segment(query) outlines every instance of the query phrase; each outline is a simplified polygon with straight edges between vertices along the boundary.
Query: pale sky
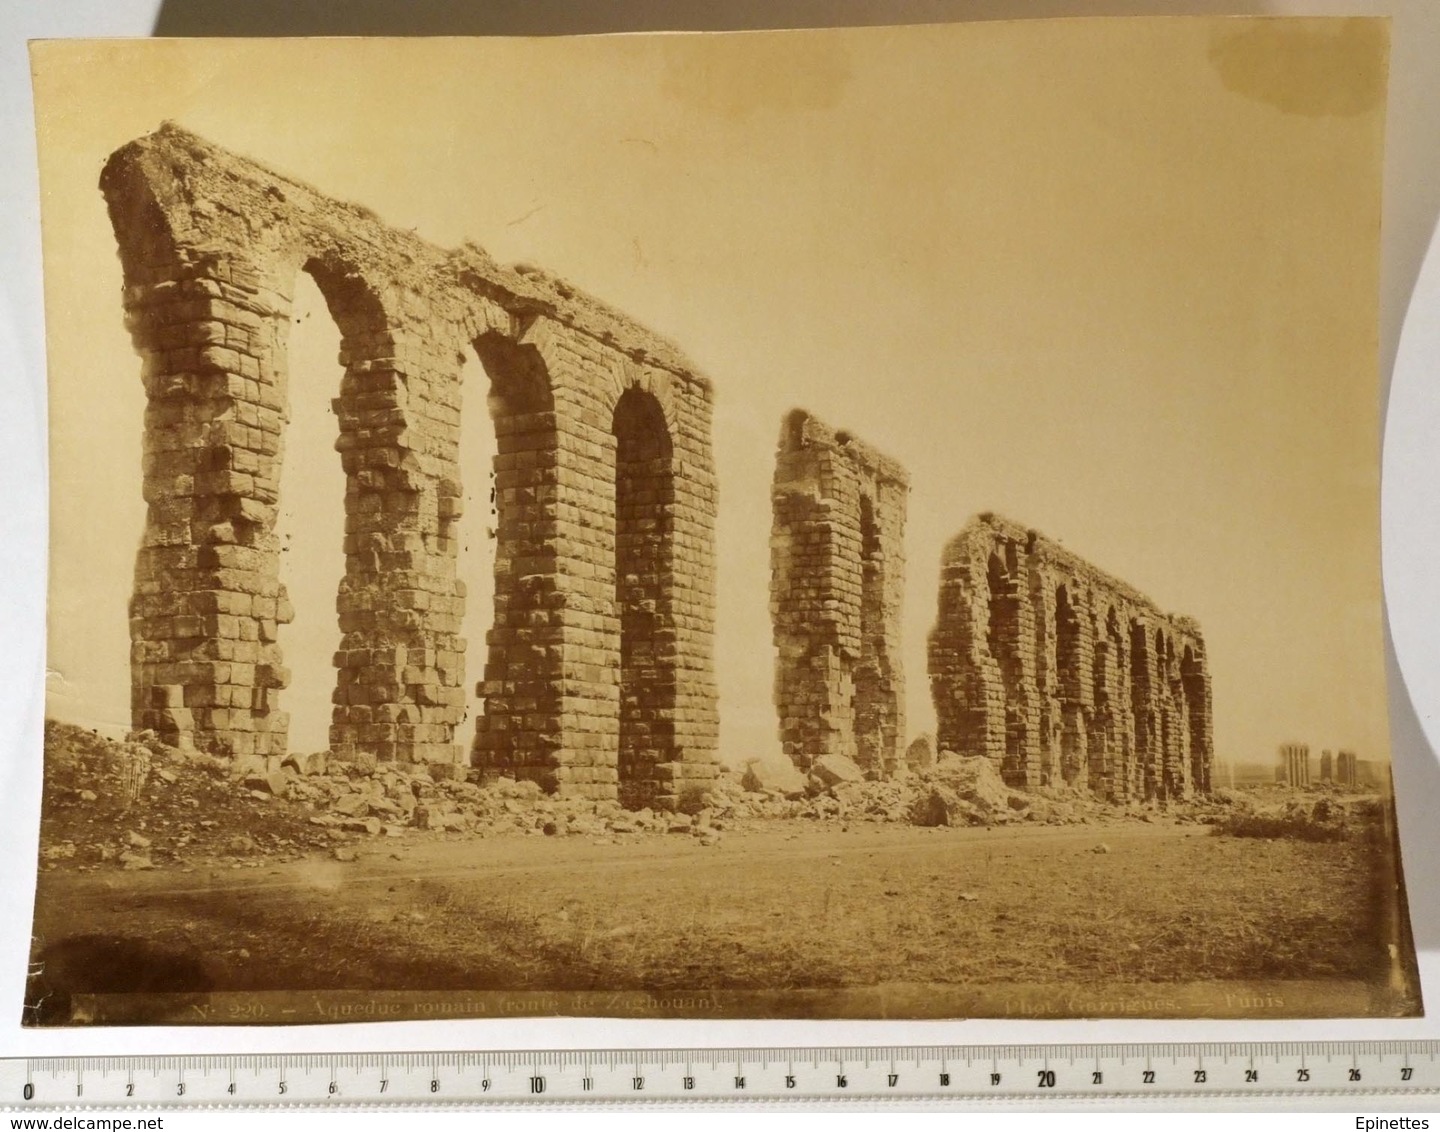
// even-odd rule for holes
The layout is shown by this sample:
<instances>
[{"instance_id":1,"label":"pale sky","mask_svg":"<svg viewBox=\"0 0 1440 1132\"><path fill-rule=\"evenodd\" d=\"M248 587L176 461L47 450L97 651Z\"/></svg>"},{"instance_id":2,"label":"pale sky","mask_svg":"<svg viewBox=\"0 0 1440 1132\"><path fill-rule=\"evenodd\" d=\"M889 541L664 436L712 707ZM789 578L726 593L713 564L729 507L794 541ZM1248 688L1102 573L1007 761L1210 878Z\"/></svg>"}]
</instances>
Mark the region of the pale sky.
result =
<instances>
[{"instance_id":1,"label":"pale sky","mask_svg":"<svg viewBox=\"0 0 1440 1132\"><path fill-rule=\"evenodd\" d=\"M168 119L447 247L472 238L502 261L542 264L674 340L714 382L719 486L717 662L726 761L777 752L768 601L769 487L781 416L799 405L901 460L911 473L904 656L909 734L934 727L924 662L943 545L975 512L992 509L1039 530L1203 626L1210 654L1218 757L1264 761L1285 740L1388 758L1381 644L1376 310L1385 38L1378 22L1168 19L1004 23L889 29L531 40L148 41L44 44L36 52L51 398L52 553L50 713L92 726L128 727L128 599L142 522L140 367L122 323L119 262L97 180L108 153ZM295 750L326 745L344 490L328 401L338 392L337 334L312 283L300 281L282 519L296 621L280 639L296 681L284 695ZM471 690L490 617L486 501L493 440L478 362L468 367L462 460L471 498L461 571L470 588Z\"/></svg>"}]
</instances>

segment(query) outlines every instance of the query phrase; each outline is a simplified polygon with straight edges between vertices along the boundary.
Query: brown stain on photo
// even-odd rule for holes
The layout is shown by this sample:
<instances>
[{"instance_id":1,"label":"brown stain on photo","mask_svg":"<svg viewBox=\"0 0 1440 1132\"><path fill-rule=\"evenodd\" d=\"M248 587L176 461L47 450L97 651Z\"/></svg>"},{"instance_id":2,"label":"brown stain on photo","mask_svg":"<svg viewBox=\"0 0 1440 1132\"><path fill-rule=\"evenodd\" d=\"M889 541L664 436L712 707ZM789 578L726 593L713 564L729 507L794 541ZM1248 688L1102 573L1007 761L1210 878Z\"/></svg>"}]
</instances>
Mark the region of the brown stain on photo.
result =
<instances>
[{"instance_id":1,"label":"brown stain on photo","mask_svg":"<svg viewBox=\"0 0 1440 1132\"><path fill-rule=\"evenodd\" d=\"M1299 21L1277 19L1237 21L1214 32L1208 56L1225 87L1236 94L1272 105L1284 113L1309 117L1356 116L1383 105L1388 65L1389 20L1369 18Z\"/></svg>"},{"instance_id":2,"label":"brown stain on photo","mask_svg":"<svg viewBox=\"0 0 1440 1132\"><path fill-rule=\"evenodd\" d=\"M694 40L684 37L662 40L663 66L660 87L663 96L699 111L739 121L761 112L782 113L828 109L838 104L854 73L850 50L840 36L822 34L791 35L750 34L708 38L701 51Z\"/></svg>"}]
</instances>

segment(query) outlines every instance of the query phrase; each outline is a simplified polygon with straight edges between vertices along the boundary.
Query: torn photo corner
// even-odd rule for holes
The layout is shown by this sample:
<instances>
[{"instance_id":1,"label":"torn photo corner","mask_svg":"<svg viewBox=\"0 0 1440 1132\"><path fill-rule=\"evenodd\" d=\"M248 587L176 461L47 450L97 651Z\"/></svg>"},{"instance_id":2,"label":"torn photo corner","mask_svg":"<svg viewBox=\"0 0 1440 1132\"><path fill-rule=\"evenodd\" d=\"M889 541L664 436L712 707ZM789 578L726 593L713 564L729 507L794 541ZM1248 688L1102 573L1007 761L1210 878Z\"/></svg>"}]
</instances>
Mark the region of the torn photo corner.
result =
<instances>
[{"instance_id":1,"label":"torn photo corner","mask_svg":"<svg viewBox=\"0 0 1440 1132\"><path fill-rule=\"evenodd\" d=\"M1400 869L1386 709L1379 552L1378 237L1388 40L1383 19L1166 18L534 39L48 41L33 44L49 356L51 532L48 695L37 890L27 1025L260 1024L546 1015L693 1018L1314 1018L1418 1016L1421 1000Z\"/></svg>"}]
</instances>

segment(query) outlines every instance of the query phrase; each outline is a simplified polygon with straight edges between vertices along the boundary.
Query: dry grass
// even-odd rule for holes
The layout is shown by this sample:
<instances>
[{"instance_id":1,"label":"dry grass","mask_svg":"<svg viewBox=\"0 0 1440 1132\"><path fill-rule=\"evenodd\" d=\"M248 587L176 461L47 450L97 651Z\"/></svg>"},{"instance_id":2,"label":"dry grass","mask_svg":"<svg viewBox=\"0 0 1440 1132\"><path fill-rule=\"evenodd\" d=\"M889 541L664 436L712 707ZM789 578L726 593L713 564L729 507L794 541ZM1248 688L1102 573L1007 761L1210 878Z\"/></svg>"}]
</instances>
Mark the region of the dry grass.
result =
<instances>
[{"instance_id":1,"label":"dry grass","mask_svg":"<svg viewBox=\"0 0 1440 1132\"><path fill-rule=\"evenodd\" d=\"M894 829L845 834L811 826L798 834L754 833L709 850L677 837L673 846L585 846L532 838L510 851L523 865L490 870L471 843L446 845L454 870L417 876L412 865L367 861L325 891L288 885L246 889L241 883L168 892L161 877L112 876L102 903L83 886L93 878L42 879L41 928L52 942L79 932L162 942L198 958L210 989L645 990L847 988L888 984L1030 984L1077 987L1132 983L1279 978L1370 979L1387 964L1378 878L1390 866L1375 843L1211 837L1189 828L1067 831L1051 836L999 830L977 835ZM82 990L98 968L91 962L65 974Z\"/></svg>"}]
</instances>

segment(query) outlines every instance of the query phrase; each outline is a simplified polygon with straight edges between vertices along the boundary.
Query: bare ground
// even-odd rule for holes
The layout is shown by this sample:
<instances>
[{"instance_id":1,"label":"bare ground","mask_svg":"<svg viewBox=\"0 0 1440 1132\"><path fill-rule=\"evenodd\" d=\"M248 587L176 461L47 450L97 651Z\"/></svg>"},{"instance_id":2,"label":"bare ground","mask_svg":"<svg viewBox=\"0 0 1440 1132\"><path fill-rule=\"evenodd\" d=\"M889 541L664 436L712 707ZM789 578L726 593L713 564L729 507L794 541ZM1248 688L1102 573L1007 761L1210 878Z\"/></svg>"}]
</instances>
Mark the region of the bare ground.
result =
<instances>
[{"instance_id":1,"label":"bare ground","mask_svg":"<svg viewBox=\"0 0 1440 1132\"><path fill-rule=\"evenodd\" d=\"M263 1010L215 1015L201 1007L225 995L295 1002L298 991L372 1004L388 995L461 996L455 1011L485 1013L499 994L513 1013L627 1013L602 995L667 996L667 1014L748 1016L1169 1015L1415 1014L1419 1007L1386 803L1375 797L1268 789L1168 808L1114 808L1069 796L1019 795L994 782L840 784L794 799L723 783L695 818L553 801L505 780L493 785L349 767L237 777L221 759L107 740L58 723L47 727L46 781L27 1022L265 1020ZM401 1014L426 1016L414 999Z\"/></svg>"},{"instance_id":2,"label":"bare ground","mask_svg":"<svg viewBox=\"0 0 1440 1132\"><path fill-rule=\"evenodd\" d=\"M1106 829L922 829L856 825L849 832L788 821L708 847L689 837L638 837L614 843L527 836L378 847L350 863L314 857L251 869L42 874L37 902L37 957L43 969L44 1020L61 1021L70 995L83 992L325 990L551 990L838 989L876 985L1059 985L1100 990L1119 984L1341 980L1383 985L1391 969L1376 845L1216 837L1201 827L1163 823Z\"/></svg>"}]
</instances>

